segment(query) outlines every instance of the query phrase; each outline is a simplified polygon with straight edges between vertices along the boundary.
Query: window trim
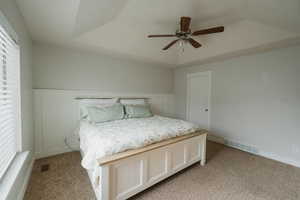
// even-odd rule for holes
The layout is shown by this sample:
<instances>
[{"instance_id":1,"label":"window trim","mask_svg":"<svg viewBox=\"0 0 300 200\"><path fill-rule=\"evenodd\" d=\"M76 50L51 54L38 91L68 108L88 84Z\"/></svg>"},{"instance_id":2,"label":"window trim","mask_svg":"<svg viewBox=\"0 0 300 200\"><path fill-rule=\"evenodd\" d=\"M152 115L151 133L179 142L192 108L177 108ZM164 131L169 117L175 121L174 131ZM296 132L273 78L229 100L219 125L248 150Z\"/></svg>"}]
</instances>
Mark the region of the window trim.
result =
<instances>
[{"instance_id":1,"label":"window trim","mask_svg":"<svg viewBox=\"0 0 300 200\"><path fill-rule=\"evenodd\" d=\"M21 54L20 47L18 44L18 38L16 33L10 25L10 24L0 10L0 27L1 31L5 34L6 38L15 46L17 51L18 51L16 64L17 63L18 67L16 67L15 76L17 84L17 92L15 93L16 103L15 101L16 108L14 109L15 111L15 126L16 124L15 130L16 153L10 160L3 174L1 174L0 178L0 182L2 181L15 161L17 156L23 151L22 139L22 130L21 101L21 75L20 77L21 71Z\"/></svg>"},{"instance_id":2,"label":"window trim","mask_svg":"<svg viewBox=\"0 0 300 200\"><path fill-rule=\"evenodd\" d=\"M3 14L0 9L0 24L5 31L6 33L12 41L16 44L20 43L17 41L19 41L17 33L16 33L12 27L9 22L6 18L4 14Z\"/></svg>"},{"instance_id":3,"label":"window trim","mask_svg":"<svg viewBox=\"0 0 300 200\"><path fill-rule=\"evenodd\" d=\"M22 138L23 140L22 133L22 118L21 113L22 109L21 98L21 79L20 75L21 69L21 54L19 45L15 42L16 46L17 49L18 47L18 67L16 73L16 80L17 78L18 87L16 95L17 100L16 105L17 105L16 112L16 137L17 153L19 153L23 151Z\"/></svg>"}]
</instances>

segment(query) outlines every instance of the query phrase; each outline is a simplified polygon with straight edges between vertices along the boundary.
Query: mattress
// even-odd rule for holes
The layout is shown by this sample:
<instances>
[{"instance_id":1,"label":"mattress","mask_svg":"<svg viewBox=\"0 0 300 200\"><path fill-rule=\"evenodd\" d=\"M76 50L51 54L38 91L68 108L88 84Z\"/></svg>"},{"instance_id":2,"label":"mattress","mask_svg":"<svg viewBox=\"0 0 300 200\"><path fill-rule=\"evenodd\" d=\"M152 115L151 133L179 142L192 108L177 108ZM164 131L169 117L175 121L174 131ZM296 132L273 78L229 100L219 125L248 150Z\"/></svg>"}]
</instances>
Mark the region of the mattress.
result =
<instances>
[{"instance_id":1,"label":"mattress","mask_svg":"<svg viewBox=\"0 0 300 200\"><path fill-rule=\"evenodd\" d=\"M80 138L80 147L84 154L82 161L82 166L88 170L94 170L97 166L97 160L105 156L111 155L128 150L143 147L147 145L167 139L188 134L200 130L197 125L182 120L164 117L155 115L155 116L147 118L138 118L126 119L96 124L91 124L85 121L81 121L79 134Z\"/></svg>"}]
</instances>

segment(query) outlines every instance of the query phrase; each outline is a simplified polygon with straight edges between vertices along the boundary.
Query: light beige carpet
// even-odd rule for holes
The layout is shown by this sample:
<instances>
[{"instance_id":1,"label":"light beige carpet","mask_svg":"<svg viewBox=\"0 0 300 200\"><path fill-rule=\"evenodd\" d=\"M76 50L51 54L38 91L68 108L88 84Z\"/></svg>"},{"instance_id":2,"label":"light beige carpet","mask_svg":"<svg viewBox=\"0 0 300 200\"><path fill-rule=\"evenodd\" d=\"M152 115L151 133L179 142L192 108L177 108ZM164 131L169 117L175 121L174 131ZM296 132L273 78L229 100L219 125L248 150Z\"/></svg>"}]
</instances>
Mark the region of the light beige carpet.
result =
<instances>
[{"instance_id":1,"label":"light beige carpet","mask_svg":"<svg viewBox=\"0 0 300 200\"><path fill-rule=\"evenodd\" d=\"M296 200L300 199L300 169L271 160L256 156L215 143L209 142L207 152L208 161L206 166L202 167L198 164L194 165L187 169L156 185L130 199L153 200L252 200ZM80 153L74 152L38 160L35 163L33 171L27 191L25 196L25 200L93 200L95 197L85 170L80 165ZM50 164L49 170L44 172L40 170L42 164Z\"/></svg>"}]
</instances>

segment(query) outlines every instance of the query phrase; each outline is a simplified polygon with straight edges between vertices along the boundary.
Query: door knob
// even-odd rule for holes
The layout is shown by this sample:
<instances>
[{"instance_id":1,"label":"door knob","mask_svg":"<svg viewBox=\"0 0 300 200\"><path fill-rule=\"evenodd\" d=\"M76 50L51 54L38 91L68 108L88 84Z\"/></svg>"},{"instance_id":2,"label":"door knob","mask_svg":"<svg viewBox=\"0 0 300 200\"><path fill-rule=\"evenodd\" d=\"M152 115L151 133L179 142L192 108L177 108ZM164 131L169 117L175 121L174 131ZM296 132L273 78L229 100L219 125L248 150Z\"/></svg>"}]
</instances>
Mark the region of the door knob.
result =
<instances>
[{"instance_id":1,"label":"door knob","mask_svg":"<svg viewBox=\"0 0 300 200\"><path fill-rule=\"evenodd\" d=\"M205 112L208 112L208 109L205 109Z\"/></svg>"}]
</instances>

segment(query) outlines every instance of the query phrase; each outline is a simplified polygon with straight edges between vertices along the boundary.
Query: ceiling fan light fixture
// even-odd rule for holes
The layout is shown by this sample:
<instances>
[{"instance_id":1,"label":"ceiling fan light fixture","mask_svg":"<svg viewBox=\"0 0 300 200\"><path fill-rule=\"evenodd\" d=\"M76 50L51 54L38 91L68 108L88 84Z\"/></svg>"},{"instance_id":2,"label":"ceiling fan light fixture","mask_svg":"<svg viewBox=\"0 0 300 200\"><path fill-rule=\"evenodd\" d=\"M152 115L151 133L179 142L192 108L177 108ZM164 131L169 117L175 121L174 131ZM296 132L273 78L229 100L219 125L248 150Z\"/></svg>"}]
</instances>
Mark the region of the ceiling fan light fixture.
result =
<instances>
[{"instance_id":1,"label":"ceiling fan light fixture","mask_svg":"<svg viewBox=\"0 0 300 200\"><path fill-rule=\"evenodd\" d=\"M182 47L183 47L184 43L183 40L180 40L179 42L179 46Z\"/></svg>"},{"instance_id":2,"label":"ceiling fan light fixture","mask_svg":"<svg viewBox=\"0 0 300 200\"><path fill-rule=\"evenodd\" d=\"M182 53L183 51L184 53L185 48L184 50L186 41L187 40L181 39L179 41L179 47Z\"/></svg>"}]
</instances>

